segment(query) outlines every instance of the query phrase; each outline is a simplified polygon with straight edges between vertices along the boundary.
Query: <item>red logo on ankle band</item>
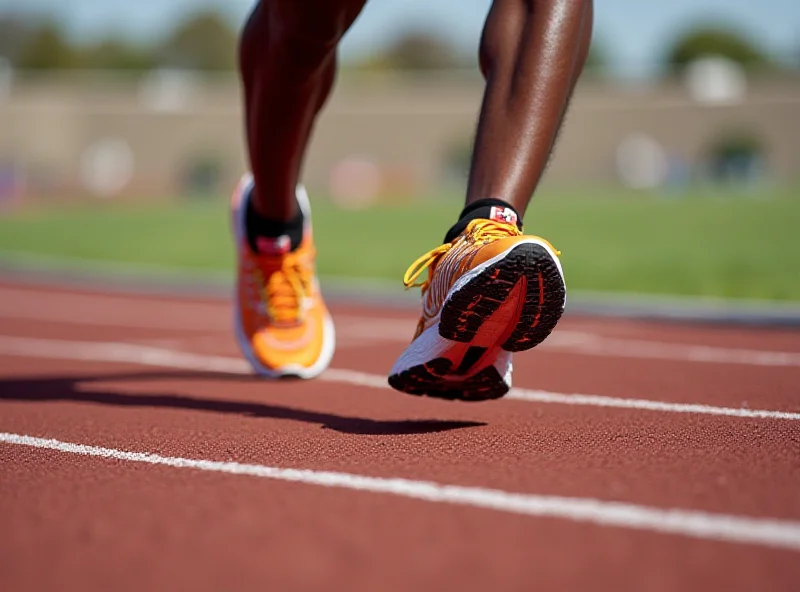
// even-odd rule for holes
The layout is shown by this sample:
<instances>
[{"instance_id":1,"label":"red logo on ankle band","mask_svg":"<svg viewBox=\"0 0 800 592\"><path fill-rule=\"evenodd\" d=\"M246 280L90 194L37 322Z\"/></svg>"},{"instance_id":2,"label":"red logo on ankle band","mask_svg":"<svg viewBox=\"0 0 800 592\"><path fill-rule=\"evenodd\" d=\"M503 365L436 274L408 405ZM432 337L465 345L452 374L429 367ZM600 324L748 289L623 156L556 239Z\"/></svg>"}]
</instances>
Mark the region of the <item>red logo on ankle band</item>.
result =
<instances>
[{"instance_id":1,"label":"red logo on ankle band","mask_svg":"<svg viewBox=\"0 0 800 592\"><path fill-rule=\"evenodd\" d=\"M490 219L499 222L511 224L517 224L518 219L516 213L511 209L507 207L491 207Z\"/></svg>"},{"instance_id":2,"label":"red logo on ankle band","mask_svg":"<svg viewBox=\"0 0 800 592\"><path fill-rule=\"evenodd\" d=\"M259 253L265 255L275 255L288 253L291 248L291 242L290 237L285 235L276 238L256 237L256 245Z\"/></svg>"}]
</instances>

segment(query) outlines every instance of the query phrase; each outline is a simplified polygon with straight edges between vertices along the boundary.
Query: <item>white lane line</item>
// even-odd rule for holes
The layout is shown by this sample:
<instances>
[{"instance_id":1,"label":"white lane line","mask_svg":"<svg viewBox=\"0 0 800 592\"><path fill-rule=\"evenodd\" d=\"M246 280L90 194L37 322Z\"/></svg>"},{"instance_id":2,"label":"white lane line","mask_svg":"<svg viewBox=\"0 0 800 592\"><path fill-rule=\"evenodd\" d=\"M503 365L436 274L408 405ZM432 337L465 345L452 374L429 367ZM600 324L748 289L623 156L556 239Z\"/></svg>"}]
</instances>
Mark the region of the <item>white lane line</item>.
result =
<instances>
[{"instance_id":1,"label":"white lane line","mask_svg":"<svg viewBox=\"0 0 800 592\"><path fill-rule=\"evenodd\" d=\"M80 294L52 294L34 290L0 287L0 317L96 326L119 327L159 330L183 330L197 332L228 331L230 326L229 313L222 314L223 306L227 311L227 305L194 302L176 307L161 301L150 301L144 312L128 307L129 297L119 295L103 296ZM681 362L800 368L800 352L795 352L723 347L610 337L597 333L558 328L538 347L539 351L595 356L661 360ZM407 343L412 335L416 320L334 314L334 319L344 347L363 347L388 342ZM58 307L50 306L57 300Z\"/></svg>"},{"instance_id":2,"label":"white lane line","mask_svg":"<svg viewBox=\"0 0 800 592\"><path fill-rule=\"evenodd\" d=\"M85 342L0 336L0 354L51 359L63 359L96 362L113 362L202 371L247 375L253 373L244 359L221 356L196 354L126 343L106 342ZM505 399L541 403L631 409L672 413L685 413L760 419L778 419L800 421L800 413L769 410L721 407L699 404L686 404L582 394L566 394L514 387ZM385 376L344 369L330 368L318 378L323 381L375 388L390 389Z\"/></svg>"},{"instance_id":3,"label":"white lane line","mask_svg":"<svg viewBox=\"0 0 800 592\"><path fill-rule=\"evenodd\" d=\"M530 389L513 389L506 398L541 403L554 403L567 405L603 407L673 413L699 414L745 418L800 420L800 413L753 409L721 407L702 404L686 404L637 399L608 397L609 396L577 394L562 394Z\"/></svg>"},{"instance_id":4,"label":"white lane line","mask_svg":"<svg viewBox=\"0 0 800 592\"><path fill-rule=\"evenodd\" d=\"M513 388L504 399L540 403L630 409L671 413L683 413L734 417L743 418L780 419L800 421L800 413L767 410L721 407L702 404L683 404L641 399L621 398L597 395L577 394L565 394L533 389ZM388 388L385 377L351 370L337 369L329 369L323 377L332 382L338 382L371 387Z\"/></svg>"},{"instance_id":5,"label":"white lane line","mask_svg":"<svg viewBox=\"0 0 800 592\"><path fill-rule=\"evenodd\" d=\"M595 356L649 359L685 362L778 367L800 367L800 353L740 348L734 348L609 337L591 332L556 329L537 349L541 351L550 351ZM372 339L376 342L385 341L410 341L408 323L392 319L366 319L350 316L344 317L340 315L334 318L342 334Z\"/></svg>"},{"instance_id":6,"label":"white lane line","mask_svg":"<svg viewBox=\"0 0 800 592\"><path fill-rule=\"evenodd\" d=\"M541 351L552 351L595 356L667 360L683 362L782 367L800 367L800 352L775 351L741 348L734 348L609 337L596 333L557 328L537 349ZM337 315L335 319L339 333L375 340L375 342L388 341L406 342L410 340L409 323L398 319L370 319L354 316Z\"/></svg>"},{"instance_id":7,"label":"white lane line","mask_svg":"<svg viewBox=\"0 0 800 592\"><path fill-rule=\"evenodd\" d=\"M198 332L230 331L230 315L222 314L224 309L217 303L195 302L172 304L168 301L145 300L116 295L92 295L68 293L53 293L45 291L0 287L0 317L21 320L42 321L113 328L122 327L157 330L174 330Z\"/></svg>"},{"instance_id":8,"label":"white lane line","mask_svg":"<svg viewBox=\"0 0 800 592\"><path fill-rule=\"evenodd\" d=\"M689 362L781 367L800 367L800 353L731 348L725 348L628 339L608 338L595 335L592 339L587 339L581 342L561 343L557 341L549 345L550 348L572 353L608 357L621 357ZM548 344L546 340L542 345Z\"/></svg>"},{"instance_id":9,"label":"white lane line","mask_svg":"<svg viewBox=\"0 0 800 592\"><path fill-rule=\"evenodd\" d=\"M752 544L800 551L800 522L745 517L679 509L665 509L586 498L575 498L506 492L501 490L451 485L397 478L384 478L337 472L272 467L263 465L170 457L151 453L133 452L0 432L0 442L9 444L123 461L248 476L313 485L392 495L438 503L446 503L538 517L547 517L612 527L618 527L718 541Z\"/></svg>"}]
</instances>

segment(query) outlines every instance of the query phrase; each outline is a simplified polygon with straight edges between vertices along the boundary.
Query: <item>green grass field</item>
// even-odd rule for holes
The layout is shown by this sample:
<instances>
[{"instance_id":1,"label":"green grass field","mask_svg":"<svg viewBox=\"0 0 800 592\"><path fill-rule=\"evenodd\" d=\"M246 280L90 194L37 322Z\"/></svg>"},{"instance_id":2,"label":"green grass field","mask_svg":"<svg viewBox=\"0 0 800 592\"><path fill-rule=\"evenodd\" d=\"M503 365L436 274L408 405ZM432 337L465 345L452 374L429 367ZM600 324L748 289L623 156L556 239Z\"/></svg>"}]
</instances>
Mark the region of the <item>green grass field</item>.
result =
<instances>
[{"instance_id":1,"label":"green grass field","mask_svg":"<svg viewBox=\"0 0 800 592\"><path fill-rule=\"evenodd\" d=\"M526 230L546 237L560 249L569 287L575 290L610 291L790 300L800 300L800 198L793 189L765 191L759 197L694 194L683 198L661 198L640 194L588 197L545 195L536 198L526 218ZM172 203L137 205L96 204L12 212L0 217L0 250L6 255L26 253L72 258L175 266L192 270L231 271L233 260L226 203L188 204ZM352 212L342 210L323 199L313 204L321 275L391 279L400 285L404 270L416 257L438 244L460 207L458 199L442 199Z\"/></svg>"}]
</instances>

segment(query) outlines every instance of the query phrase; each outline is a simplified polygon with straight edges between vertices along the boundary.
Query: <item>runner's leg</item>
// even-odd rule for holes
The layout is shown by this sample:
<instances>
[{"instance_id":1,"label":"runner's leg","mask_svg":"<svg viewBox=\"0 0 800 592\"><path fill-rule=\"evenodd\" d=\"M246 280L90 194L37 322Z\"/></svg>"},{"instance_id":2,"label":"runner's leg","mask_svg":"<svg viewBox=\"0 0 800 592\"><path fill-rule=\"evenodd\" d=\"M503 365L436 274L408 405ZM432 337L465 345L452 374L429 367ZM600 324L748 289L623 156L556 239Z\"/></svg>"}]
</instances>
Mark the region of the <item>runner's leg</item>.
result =
<instances>
[{"instance_id":1,"label":"runner's leg","mask_svg":"<svg viewBox=\"0 0 800 592\"><path fill-rule=\"evenodd\" d=\"M255 182L252 204L258 214L273 221L290 221L299 214L295 194L305 153L316 117L331 92L336 74L336 55L339 42L360 12L366 0L261 0L252 12L243 32L240 48L240 68L244 87L247 146Z\"/></svg>"}]
</instances>

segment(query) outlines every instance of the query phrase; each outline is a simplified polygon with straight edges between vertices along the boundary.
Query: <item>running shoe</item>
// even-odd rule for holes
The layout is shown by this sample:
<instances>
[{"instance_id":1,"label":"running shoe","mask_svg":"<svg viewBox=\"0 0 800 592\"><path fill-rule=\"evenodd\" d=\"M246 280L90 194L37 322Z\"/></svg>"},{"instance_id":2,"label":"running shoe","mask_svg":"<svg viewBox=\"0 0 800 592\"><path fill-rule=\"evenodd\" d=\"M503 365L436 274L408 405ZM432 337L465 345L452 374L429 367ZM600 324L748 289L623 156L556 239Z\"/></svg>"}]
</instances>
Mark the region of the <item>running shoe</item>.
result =
<instances>
[{"instance_id":1,"label":"running shoe","mask_svg":"<svg viewBox=\"0 0 800 592\"><path fill-rule=\"evenodd\" d=\"M234 191L231 202L232 225L237 249L237 271L235 301L235 332L240 349L256 373L267 378L281 378L288 377L311 379L322 373L330 363L335 349L335 335L334 324L322 298L315 266L316 253L312 233L310 204L305 190L301 185L297 191L297 197L305 222L303 237L299 246L292 251L288 236L273 239L257 238L257 251L251 247L246 230L246 214L253 187L252 175L246 175Z\"/></svg>"},{"instance_id":2,"label":"running shoe","mask_svg":"<svg viewBox=\"0 0 800 592\"><path fill-rule=\"evenodd\" d=\"M407 393L453 400L478 401L501 398L512 386L512 353L531 349L546 339L561 318L566 302L566 289L558 251L544 238L523 235L518 226L497 215L497 219L475 219L455 239L432 250L413 263L405 274L404 283L407 288L418 286L422 288L422 314L411 343L394 364L388 380L393 389ZM427 269L427 280L416 282Z\"/></svg>"}]
</instances>

